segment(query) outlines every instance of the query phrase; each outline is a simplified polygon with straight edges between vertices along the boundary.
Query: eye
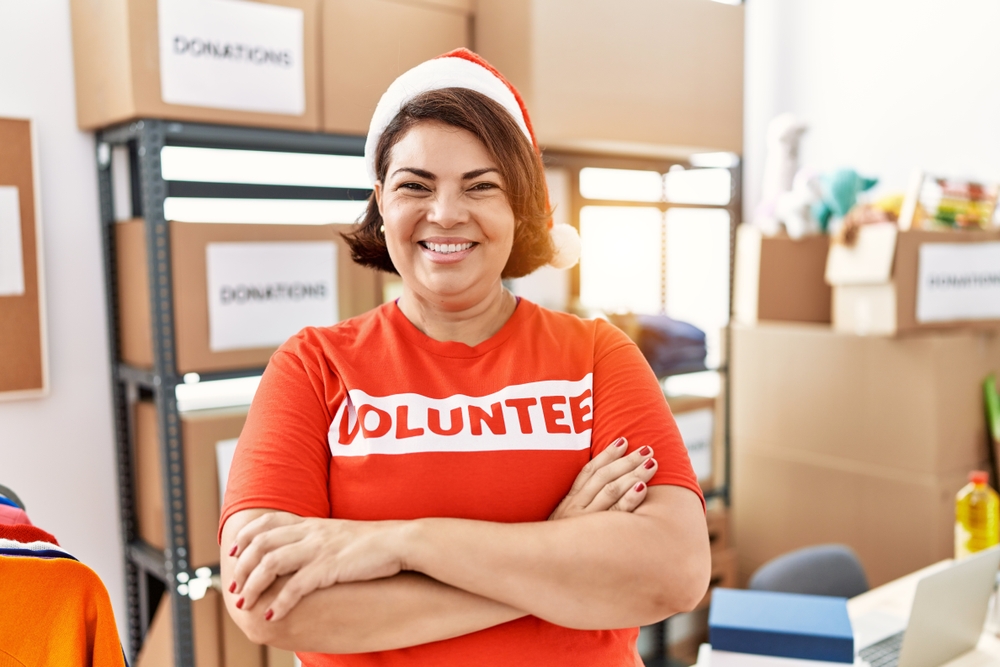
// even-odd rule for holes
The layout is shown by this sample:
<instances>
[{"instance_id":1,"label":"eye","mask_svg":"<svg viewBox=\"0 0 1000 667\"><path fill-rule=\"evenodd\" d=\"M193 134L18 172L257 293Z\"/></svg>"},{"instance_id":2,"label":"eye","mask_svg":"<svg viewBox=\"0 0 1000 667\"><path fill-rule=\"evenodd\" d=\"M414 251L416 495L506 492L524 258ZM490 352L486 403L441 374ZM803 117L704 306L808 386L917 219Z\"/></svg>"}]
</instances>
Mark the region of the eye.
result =
<instances>
[{"instance_id":1,"label":"eye","mask_svg":"<svg viewBox=\"0 0 1000 667\"><path fill-rule=\"evenodd\" d=\"M402 189L414 191L418 192L423 191L430 191L424 184L417 182L405 182L397 186L397 189Z\"/></svg>"},{"instance_id":2,"label":"eye","mask_svg":"<svg viewBox=\"0 0 1000 667\"><path fill-rule=\"evenodd\" d=\"M493 182L486 181L477 183L470 188L470 190L484 192L482 191L496 190L500 189L500 186Z\"/></svg>"}]
</instances>

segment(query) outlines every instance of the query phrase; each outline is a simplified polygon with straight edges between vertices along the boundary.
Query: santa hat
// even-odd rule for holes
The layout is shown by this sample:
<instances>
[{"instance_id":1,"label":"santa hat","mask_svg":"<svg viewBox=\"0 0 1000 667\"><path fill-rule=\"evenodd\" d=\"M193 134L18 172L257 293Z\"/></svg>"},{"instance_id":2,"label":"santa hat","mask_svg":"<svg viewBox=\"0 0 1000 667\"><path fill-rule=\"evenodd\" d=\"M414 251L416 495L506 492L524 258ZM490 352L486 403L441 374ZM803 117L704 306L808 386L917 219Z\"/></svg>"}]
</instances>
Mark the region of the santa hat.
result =
<instances>
[{"instance_id":1,"label":"santa hat","mask_svg":"<svg viewBox=\"0 0 1000 667\"><path fill-rule=\"evenodd\" d=\"M372 118L365 146L365 160L369 178L373 184L377 179L374 162L377 145L384 131L404 106L415 97L429 91L455 87L476 91L495 101L508 111L536 152L540 152L523 99L515 88L494 68L480 56L463 47L418 65L399 76L381 97ZM581 245L579 235L574 227L564 224L554 224L550 218L548 225L555 252L549 265L561 269L569 268L579 260Z\"/></svg>"}]
</instances>

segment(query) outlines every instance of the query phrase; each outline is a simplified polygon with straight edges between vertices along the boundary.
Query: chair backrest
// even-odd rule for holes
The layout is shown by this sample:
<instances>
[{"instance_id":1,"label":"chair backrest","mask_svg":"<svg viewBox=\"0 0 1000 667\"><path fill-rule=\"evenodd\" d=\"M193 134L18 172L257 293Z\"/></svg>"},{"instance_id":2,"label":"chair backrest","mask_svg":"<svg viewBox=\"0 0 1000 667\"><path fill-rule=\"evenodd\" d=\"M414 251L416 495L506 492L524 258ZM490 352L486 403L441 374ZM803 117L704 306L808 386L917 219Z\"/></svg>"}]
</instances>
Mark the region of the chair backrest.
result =
<instances>
[{"instance_id":1,"label":"chair backrest","mask_svg":"<svg viewBox=\"0 0 1000 667\"><path fill-rule=\"evenodd\" d=\"M869 589L866 575L856 554L848 546L837 544L824 544L799 549L774 558L757 569L750 579L748 588L755 590L849 597L865 592Z\"/></svg>"}]
</instances>

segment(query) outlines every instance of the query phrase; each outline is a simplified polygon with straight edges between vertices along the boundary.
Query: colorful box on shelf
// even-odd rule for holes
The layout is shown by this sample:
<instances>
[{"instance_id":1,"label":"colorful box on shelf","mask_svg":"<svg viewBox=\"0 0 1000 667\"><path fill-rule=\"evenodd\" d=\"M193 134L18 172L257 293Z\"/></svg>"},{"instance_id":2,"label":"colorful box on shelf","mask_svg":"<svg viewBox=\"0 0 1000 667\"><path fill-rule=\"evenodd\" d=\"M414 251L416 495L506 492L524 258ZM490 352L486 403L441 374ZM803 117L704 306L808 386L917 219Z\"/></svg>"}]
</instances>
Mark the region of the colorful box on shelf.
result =
<instances>
[{"instance_id":1,"label":"colorful box on shelf","mask_svg":"<svg viewBox=\"0 0 1000 667\"><path fill-rule=\"evenodd\" d=\"M71 0L78 126L91 130L139 118L151 118L316 131L320 129L319 24L320 0L261 0L250 2L223 0Z\"/></svg>"},{"instance_id":2,"label":"colorful box on shelf","mask_svg":"<svg viewBox=\"0 0 1000 667\"><path fill-rule=\"evenodd\" d=\"M849 663L854 663L854 644L852 627L847 613L846 598L718 588L714 591L709 616L709 637L713 650L809 660Z\"/></svg>"},{"instance_id":3,"label":"colorful box on shelf","mask_svg":"<svg viewBox=\"0 0 1000 667\"><path fill-rule=\"evenodd\" d=\"M786 236L766 237L752 225L739 225L737 231L734 276L734 320L742 324L754 324L760 321L773 321L830 323L831 289L824 281L824 273L829 247L829 236L815 235L796 240Z\"/></svg>"},{"instance_id":4,"label":"colorful box on shelf","mask_svg":"<svg viewBox=\"0 0 1000 667\"><path fill-rule=\"evenodd\" d=\"M350 225L297 225L170 222L176 369L179 374L263 367L279 344L305 326L328 326L371 309L381 302L380 280L376 272L352 262L349 249L338 233L349 229ZM153 363L150 301L144 221L132 220L116 224L116 252L118 259L119 336L122 361L140 368L151 368Z\"/></svg>"},{"instance_id":5,"label":"colorful box on shelf","mask_svg":"<svg viewBox=\"0 0 1000 667\"><path fill-rule=\"evenodd\" d=\"M883 223L862 227L853 246L831 244L826 270L826 280L833 288L832 326L838 331L863 335L895 335L934 329L970 328L1000 328L1000 230L990 231L956 230L952 231L898 230L895 224Z\"/></svg>"}]
</instances>

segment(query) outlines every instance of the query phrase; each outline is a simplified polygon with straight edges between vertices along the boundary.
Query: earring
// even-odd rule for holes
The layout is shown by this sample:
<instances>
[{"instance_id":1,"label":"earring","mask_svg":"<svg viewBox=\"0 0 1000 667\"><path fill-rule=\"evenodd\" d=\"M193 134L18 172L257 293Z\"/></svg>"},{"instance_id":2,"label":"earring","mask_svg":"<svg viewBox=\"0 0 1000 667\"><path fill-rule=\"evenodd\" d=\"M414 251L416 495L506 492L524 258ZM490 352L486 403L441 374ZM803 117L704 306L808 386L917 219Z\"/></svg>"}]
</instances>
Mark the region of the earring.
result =
<instances>
[{"instance_id":1,"label":"earring","mask_svg":"<svg viewBox=\"0 0 1000 667\"><path fill-rule=\"evenodd\" d=\"M379 230L384 236L385 230L385 226L383 225L385 224L381 225Z\"/></svg>"}]
</instances>

